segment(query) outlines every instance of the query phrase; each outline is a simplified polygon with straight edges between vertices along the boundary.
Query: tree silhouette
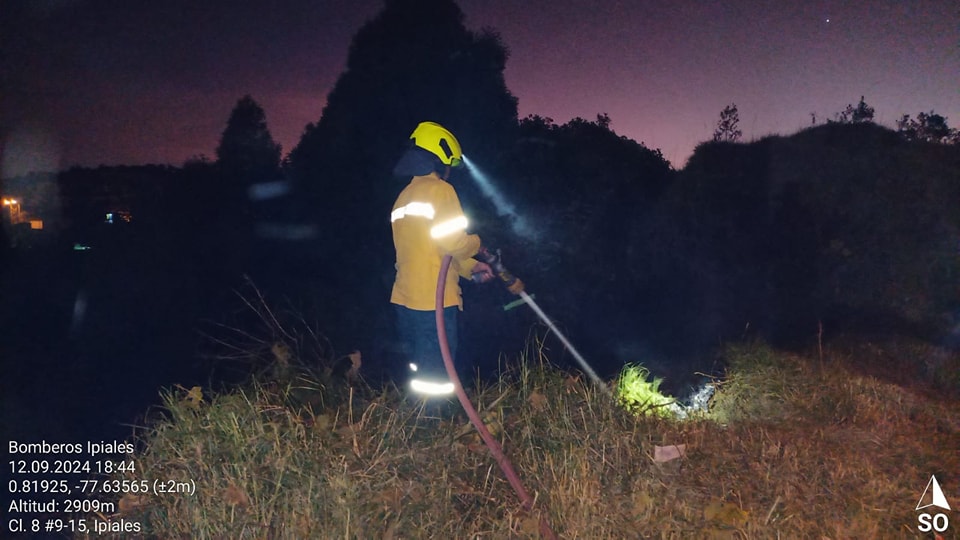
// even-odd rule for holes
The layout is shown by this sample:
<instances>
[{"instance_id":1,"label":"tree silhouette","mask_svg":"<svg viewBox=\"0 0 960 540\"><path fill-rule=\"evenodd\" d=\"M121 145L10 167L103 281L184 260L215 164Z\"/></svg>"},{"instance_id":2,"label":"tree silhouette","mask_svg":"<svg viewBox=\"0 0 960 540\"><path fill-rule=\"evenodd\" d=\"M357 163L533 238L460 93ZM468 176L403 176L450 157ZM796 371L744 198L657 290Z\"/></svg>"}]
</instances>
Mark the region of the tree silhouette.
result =
<instances>
[{"instance_id":1,"label":"tree silhouette","mask_svg":"<svg viewBox=\"0 0 960 540\"><path fill-rule=\"evenodd\" d=\"M946 117L937 114L932 110L928 113L920 112L915 120L908 115L903 115L897 122L898 132L908 140L916 140L941 143L960 143L960 134L957 129L952 129L948 126Z\"/></svg>"},{"instance_id":2,"label":"tree silhouette","mask_svg":"<svg viewBox=\"0 0 960 540\"><path fill-rule=\"evenodd\" d=\"M957 289L947 285L960 271L955 242L960 220L956 207L959 159L953 146L909 144L891 130L870 122L851 122L816 126L787 137L771 136L743 146L709 142L699 146L664 197L662 223L652 233L666 244L659 257L651 257L665 301L664 315L676 329L689 325L688 336L741 335L745 324L773 339L800 340L821 320L826 324L900 325L895 331L914 331L915 324L938 324L937 315L960 300Z\"/></svg>"},{"instance_id":3,"label":"tree silhouette","mask_svg":"<svg viewBox=\"0 0 960 540\"><path fill-rule=\"evenodd\" d=\"M212 182L206 185L205 194L197 193L198 197L206 202L207 214L212 207L216 209L217 220L207 226L203 234L207 236L207 243L214 247L217 258L227 274L234 277L249 270L253 248L254 206L246 193L251 184L275 180L279 177L281 148L273 139L267 125L264 109L247 94L238 101L231 113L217 149L216 175ZM200 160L185 168L185 172L198 173L202 179L206 164Z\"/></svg>"},{"instance_id":4,"label":"tree silhouette","mask_svg":"<svg viewBox=\"0 0 960 540\"><path fill-rule=\"evenodd\" d=\"M289 171L301 196L299 212L315 226L316 236L312 239L315 258L309 262L312 274L326 276L328 286L352 293L341 305L328 306L331 311L339 310L336 324L352 333L376 331L377 317L389 317L389 310L384 310L395 273L389 214L393 201L409 179L393 178L392 168L406 148L414 128L422 121L438 122L455 134L467 155L491 174L498 172L499 160L510 146L517 130L517 99L507 90L503 74L508 52L493 31L471 32L465 27L463 13L453 0L392 0L353 36L345 69L327 98L321 118L308 126L289 156ZM454 182L473 225L471 230L485 234L489 206L476 194L463 173L455 172Z\"/></svg>"},{"instance_id":5,"label":"tree silhouette","mask_svg":"<svg viewBox=\"0 0 960 540\"><path fill-rule=\"evenodd\" d=\"M216 150L217 163L225 177L239 180L243 184L274 179L279 171L281 147L272 137L268 128L264 110L251 96L247 95L238 101L231 113Z\"/></svg>"},{"instance_id":6,"label":"tree silhouette","mask_svg":"<svg viewBox=\"0 0 960 540\"><path fill-rule=\"evenodd\" d=\"M309 125L289 157L291 170L305 192L314 216L323 216L319 228L320 240L328 250L347 250L351 257L373 257L392 270L390 228L382 221L405 180L391 178L391 170L408 143L409 135L420 121L436 121L455 133L468 156L492 170L500 153L510 144L517 124L516 99L506 88L503 77L507 53L498 36L493 32L472 33L464 27L462 10L451 0L391 0L380 13L357 32L350 47L347 68L328 96L320 121ZM347 236L340 225L347 219L352 225Z\"/></svg>"},{"instance_id":7,"label":"tree silhouette","mask_svg":"<svg viewBox=\"0 0 960 540\"><path fill-rule=\"evenodd\" d=\"M854 123L873 122L875 111L873 107L868 106L865 101L864 96L860 96L861 98L856 107L849 103L845 110L837 115L836 123Z\"/></svg>"},{"instance_id":8,"label":"tree silhouette","mask_svg":"<svg viewBox=\"0 0 960 540\"><path fill-rule=\"evenodd\" d=\"M513 235L501 243L510 256L513 268L529 279L533 288L551 291L550 297L544 299L544 309L559 312L571 305L582 306L581 319L592 321L575 332L574 340L599 349L612 345L615 331L623 320L641 317L638 300L645 292L650 246L646 233L650 216L658 198L673 178L673 172L661 153L613 132L611 117L600 113L593 122L577 117L558 127L551 119L533 115L520 122L520 136L509 157L509 182L501 182L502 188L516 205L524 222L530 225L533 235Z\"/></svg>"},{"instance_id":9,"label":"tree silhouette","mask_svg":"<svg viewBox=\"0 0 960 540\"><path fill-rule=\"evenodd\" d=\"M723 109L720 114L720 119L718 120L716 128L713 134L713 141L718 142L736 142L740 140L742 132L739 128L739 116L736 104L731 104Z\"/></svg>"}]
</instances>

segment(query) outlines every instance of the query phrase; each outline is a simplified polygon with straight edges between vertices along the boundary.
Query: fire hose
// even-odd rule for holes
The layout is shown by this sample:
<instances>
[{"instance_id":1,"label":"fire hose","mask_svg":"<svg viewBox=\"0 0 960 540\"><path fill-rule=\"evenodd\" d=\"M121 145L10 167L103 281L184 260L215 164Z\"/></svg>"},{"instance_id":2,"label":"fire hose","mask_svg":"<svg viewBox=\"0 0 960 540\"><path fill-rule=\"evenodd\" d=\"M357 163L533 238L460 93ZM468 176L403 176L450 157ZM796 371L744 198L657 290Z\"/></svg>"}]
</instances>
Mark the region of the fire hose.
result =
<instances>
[{"instance_id":1,"label":"fire hose","mask_svg":"<svg viewBox=\"0 0 960 540\"><path fill-rule=\"evenodd\" d=\"M463 389L455 368L447 337L444 321L444 293L446 278L451 262L451 255L445 255L442 260L436 291L436 319L438 339L447 374L454 386L455 392L463 408L510 484L520 499L523 508L529 512L533 510L534 501L524 487L512 465L499 444L489 431ZM499 253L496 258L497 267L493 267L494 271L513 293L515 287L522 291L523 284L505 270L499 260ZM541 515L539 521L539 528L541 536L548 539L557 539L545 516ZM484 252L483 257L491 254Z\"/></svg>"}]
</instances>

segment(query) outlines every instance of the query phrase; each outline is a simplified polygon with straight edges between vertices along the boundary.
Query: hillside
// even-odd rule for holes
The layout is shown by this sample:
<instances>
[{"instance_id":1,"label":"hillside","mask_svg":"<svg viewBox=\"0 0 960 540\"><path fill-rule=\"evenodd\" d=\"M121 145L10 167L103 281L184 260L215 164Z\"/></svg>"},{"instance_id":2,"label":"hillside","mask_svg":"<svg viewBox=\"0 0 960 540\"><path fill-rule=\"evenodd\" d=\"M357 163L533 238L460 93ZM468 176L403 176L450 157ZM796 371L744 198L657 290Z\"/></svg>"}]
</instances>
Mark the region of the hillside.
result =
<instances>
[{"instance_id":1,"label":"hillside","mask_svg":"<svg viewBox=\"0 0 960 540\"><path fill-rule=\"evenodd\" d=\"M960 401L861 374L859 366L875 361L864 353L853 355L838 349L815 350L812 356L783 353L761 344L726 348L729 374L719 381L708 411L681 421L671 416L632 414L578 376L553 368L544 357L531 354L500 380L471 394L537 503L535 508L561 538L919 538L916 506L932 474L937 476L947 497L956 502L956 471L960 469ZM161 537L250 538L536 538L539 516L526 513L456 403L426 407L391 390L382 392L333 386L330 379L300 377L283 386L273 381L218 395L176 388L166 394L166 412L140 433L135 472L123 478L196 482L195 495L123 496L113 517L141 523L148 534ZM960 356L917 344L875 345L872 354L938 354L956 375ZM658 463L657 446L685 445L682 458ZM960 529L952 524L945 538L960 538Z\"/></svg>"}]
</instances>

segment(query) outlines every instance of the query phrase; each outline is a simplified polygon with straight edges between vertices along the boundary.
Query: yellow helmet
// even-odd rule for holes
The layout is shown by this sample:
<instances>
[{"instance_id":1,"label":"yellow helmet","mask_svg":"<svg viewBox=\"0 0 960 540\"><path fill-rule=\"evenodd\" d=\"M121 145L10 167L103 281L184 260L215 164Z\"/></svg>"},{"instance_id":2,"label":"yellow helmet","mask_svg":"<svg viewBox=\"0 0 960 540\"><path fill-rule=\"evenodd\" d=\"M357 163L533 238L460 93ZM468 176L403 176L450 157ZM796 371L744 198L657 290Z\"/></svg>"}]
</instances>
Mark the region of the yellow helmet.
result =
<instances>
[{"instance_id":1,"label":"yellow helmet","mask_svg":"<svg viewBox=\"0 0 960 540\"><path fill-rule=\"evenodd\" d=\"M462 151L459 143L452 133L439 124L432 122L421 122L410 136L417 147L422 148L437 156L443 164L458 168L462 162Z\"/></svg>"}]
</instances>

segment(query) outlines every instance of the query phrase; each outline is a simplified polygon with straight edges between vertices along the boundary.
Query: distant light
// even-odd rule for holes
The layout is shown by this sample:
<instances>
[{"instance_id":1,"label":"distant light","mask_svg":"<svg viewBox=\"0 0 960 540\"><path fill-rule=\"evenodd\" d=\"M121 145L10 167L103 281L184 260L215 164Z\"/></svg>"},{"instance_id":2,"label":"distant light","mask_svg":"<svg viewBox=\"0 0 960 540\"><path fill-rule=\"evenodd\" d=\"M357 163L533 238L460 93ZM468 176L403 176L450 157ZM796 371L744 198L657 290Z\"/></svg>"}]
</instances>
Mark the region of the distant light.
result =
<instances>
[{"instance_id":1,"label":"distant light","mask_svg":"<svg viewBox=\"0 0 960 540\"><path fill-rule=\"evenodd\" d=\"M289 193L292 188L292 184L287 181L275 181L252 184L248 189L248 197L252 200L262 200L280 197Z\"/></svg>"},{"instance_id":2,"label":"distant light","mask_svg":"<svg viewBox=\"0 0 960 540\"><path fill-rule=\"evenodd\" d=\"M413 363L410 363L409 366L410 370L416 372L418 369L417 365Z\"/></svg>"},{"instance_id":3,"label":"distant light","mask_svg":"<svg viewBox=\"0 0 960 540\"><path fill-rule=\"evenodd\" d=\"M257 237L266 239L295 241L312 239L317 236L317 226L310 224L303 224L269 223L256 223L255 230Z\"/></svg>"},{"instance_id":4,"label":"distant light","mask_svg":"<svg viewBox=\"0 0 960 540\"><path fill-rule=\"evenodd\" d=\"M73 247L74 252L75 251L84 251L89 250L92 248L90 246L81 244L79 243L75 243Z\"/></svg>"},{"instance_id":5,"label":"distant light","mask_svg":"<svg viewBox=\"0 0 960 540\"><path fill-rule=\"evenodd\" d=\"M87 310L87 296L84 290L80 290L77 294L75 301L73 312L73 318L70 326L75 330L81 325Z\"/></svg>"},{"instance_id":6,"label":"distant light","mask_svg":"<svg viewBox=\"0 0 960 540\"><path fill-rule=\"evenodd\" d=\"M826 23L830 23L832 21L828 18L826 18L825 21Z\"/></svg>"}]
</instances>

